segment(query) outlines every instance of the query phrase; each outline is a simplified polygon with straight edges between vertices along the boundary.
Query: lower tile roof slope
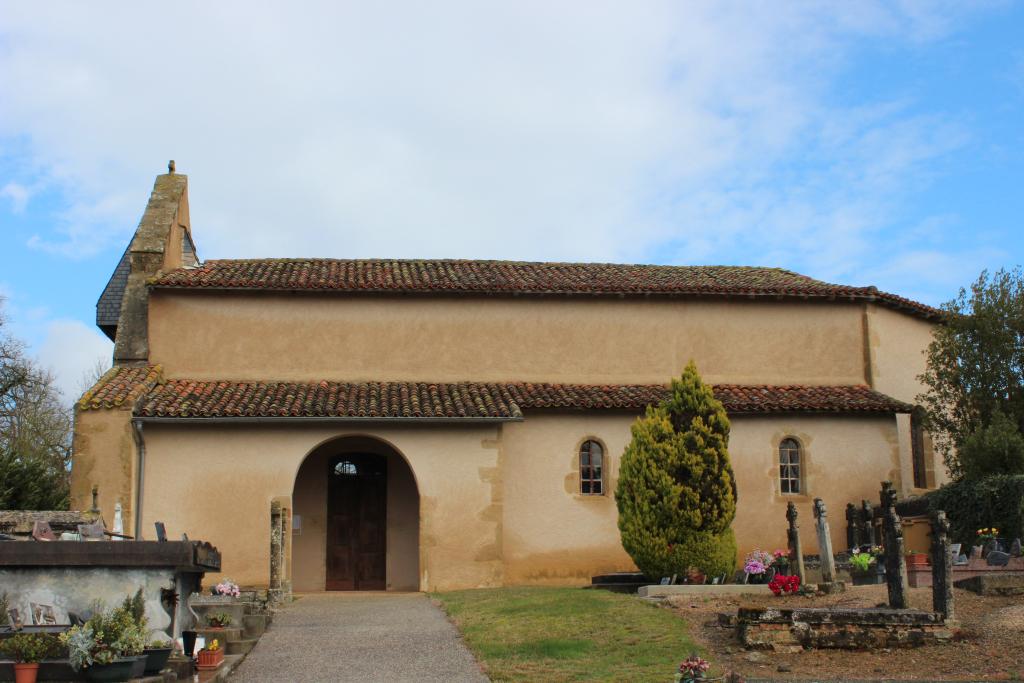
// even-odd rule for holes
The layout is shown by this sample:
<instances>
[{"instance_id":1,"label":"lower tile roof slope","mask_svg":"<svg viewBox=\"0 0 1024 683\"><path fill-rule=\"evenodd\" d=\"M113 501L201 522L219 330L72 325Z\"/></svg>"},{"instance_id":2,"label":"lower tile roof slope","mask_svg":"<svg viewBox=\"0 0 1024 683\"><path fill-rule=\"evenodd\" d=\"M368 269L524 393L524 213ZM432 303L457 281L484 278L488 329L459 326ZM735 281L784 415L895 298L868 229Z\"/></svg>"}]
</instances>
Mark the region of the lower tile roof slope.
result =
<instances>
[{"instance_id":1,"label":"lower tile roof slope","mask_svg":"<svg viewBox=\"0 0 1024 683\"><path fill-rule=\"evenodd\" d=\"M614 409L636 411L664 399L669 389L660 385L594 385L518 382L281 382L160 380L160 366L141 368L119 368L111 371L79 401L79 410L114 408L134 400L135 415L145 418L302 418L347 418L520 419L525 411ZM794 412L845 413L884 413L909 412L913 407L862 385L820 386L737 385L725 384L712 387L730 414Z\"/></svg>"}]
</instances>

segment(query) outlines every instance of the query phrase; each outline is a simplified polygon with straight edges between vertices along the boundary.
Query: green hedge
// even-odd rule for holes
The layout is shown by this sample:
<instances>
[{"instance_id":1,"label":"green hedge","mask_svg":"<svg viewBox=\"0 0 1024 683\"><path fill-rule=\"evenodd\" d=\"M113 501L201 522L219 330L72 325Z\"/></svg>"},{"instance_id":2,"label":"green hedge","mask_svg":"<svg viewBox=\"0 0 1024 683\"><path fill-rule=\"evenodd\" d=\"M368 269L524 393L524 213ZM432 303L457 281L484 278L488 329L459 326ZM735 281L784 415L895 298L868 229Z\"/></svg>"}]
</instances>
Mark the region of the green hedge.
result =
<instances>
[{"instance_id":1,"label":"green hedge","mask_svg":"<svg viewBox=\"0 0 1024 683\"><path fill-rule=\"evenodd\" d=\"M996 526L1001 537L1009 539L1024 537L1024 475L996 475L978 480L964 480L951 483L925 495L931 510L944 510L950 522L952 535L955 541L963 543L968 547L975 541L977 529Z\"/></svg>"}]
</instances>

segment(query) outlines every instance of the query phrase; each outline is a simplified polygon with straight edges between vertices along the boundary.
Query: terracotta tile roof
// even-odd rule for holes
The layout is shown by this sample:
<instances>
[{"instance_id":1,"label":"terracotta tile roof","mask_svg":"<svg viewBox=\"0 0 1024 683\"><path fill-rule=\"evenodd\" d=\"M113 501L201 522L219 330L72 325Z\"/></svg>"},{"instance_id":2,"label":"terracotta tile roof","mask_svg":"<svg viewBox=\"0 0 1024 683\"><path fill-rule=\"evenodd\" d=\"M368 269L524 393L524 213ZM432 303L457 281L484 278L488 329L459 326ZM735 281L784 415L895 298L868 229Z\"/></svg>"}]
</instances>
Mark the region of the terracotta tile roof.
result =
<instances>
[{"instance_id":1,"label":"terracotta tile roof","mask_svg":"<svg viewBox=\"0 0 1024 683\"><path fill-rule=\"evenodd\" d=\"M876 302L933 319L941 315L937 309L870 287L855 287L828 283L779 268L726 266L684 266L524 262L476 260L357 260L328 259L255 259L247 260L210 260L197 267L171 271L150 282L153 287L188 289L298 290L364 293L473 294L496 295L649 295L672 296L771 296L789 298L836 298Z\"/></svg>"},{"instance_id":2,"label":"terracotta tile roof","mask_svg":"<svg viewBox=\"0 0 1024 683\"><path fill-rule=\"evenodd\" d=\"M185 418L272 417L373 418L520 419L524 410L565 409L620 409L637 411L664 398L668 389L655 385L581 385L534 383L322 382L316 383L195 381L176 378L153 388L138 405L136 415L143 417ZM714 391L730 413L817 412L853 412L876 413L909 412L910 406L863 386L754 386L720 385Z\"/></svg>"},{"instance_id":3,"label":"terracotta tile roof","mask_svg":"<svg viewBox=\"0 0 1024 683\"><path fill-rule=\"evenodd\" d=\"M132 407L140 397L154 389L161 380L161 365L148 365L136 367L114 367L107 371L94 386L85 392L75 406L80 410L111 409L123 406Z\"/></svg>"}]
</instances>

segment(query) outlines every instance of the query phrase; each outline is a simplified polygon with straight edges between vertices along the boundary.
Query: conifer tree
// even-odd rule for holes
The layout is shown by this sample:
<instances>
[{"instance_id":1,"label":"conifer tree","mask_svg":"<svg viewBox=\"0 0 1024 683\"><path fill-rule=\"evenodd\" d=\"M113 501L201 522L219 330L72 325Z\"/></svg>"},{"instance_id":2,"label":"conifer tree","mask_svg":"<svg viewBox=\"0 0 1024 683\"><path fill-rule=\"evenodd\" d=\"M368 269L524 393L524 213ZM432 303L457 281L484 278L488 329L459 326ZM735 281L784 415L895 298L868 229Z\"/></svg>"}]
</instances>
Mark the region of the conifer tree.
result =
<instances>
[{"instance_id":1,"label":"conifer tree","mask_svg":"<svg viewBox=\"0 0 1024 683\"><path fill-rule=\"evenodd\" d=\"M695 364L691 360L680 379L673 380L669 397L659 405L650 407L632 426L632 440L622 456L616 495L622 544L640 570L652 578L684 573L694 567L709 576L732 572L735 568L736 544L730 525L735 515L736 487L727 449L730 425L724 408L698 374Z\"/></svg>"}]
</instances>

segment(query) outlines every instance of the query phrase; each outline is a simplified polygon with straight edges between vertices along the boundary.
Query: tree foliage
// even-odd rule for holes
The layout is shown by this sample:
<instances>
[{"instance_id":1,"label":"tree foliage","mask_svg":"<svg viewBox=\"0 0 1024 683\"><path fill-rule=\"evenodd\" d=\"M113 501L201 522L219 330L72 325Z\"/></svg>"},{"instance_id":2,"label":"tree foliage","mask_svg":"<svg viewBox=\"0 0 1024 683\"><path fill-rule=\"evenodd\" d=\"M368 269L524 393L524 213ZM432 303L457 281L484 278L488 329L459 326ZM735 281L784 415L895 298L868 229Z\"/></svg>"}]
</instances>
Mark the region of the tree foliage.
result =
<instances>
[{"instance_id":1,"label":"tree foliage","mask_svg":"<svg viewBox=\"0 0 1024 683\"><path fill-rule=\"evenodd\" d=\"M669 397L659 405L650 407L632 426L632 439L622 458L616 495L622 544L640 569L651 578L683 573L692 567L711 575L731 572L735 566L736 545L730 526L736 510L736 487L727 449L730 425L723 406L701 379L692 361L678 380L673 380Z\"/></svg>"},{"instance_id":2,"label":"tree foliage","mask_svg":"<svg viewBox=\"0 0 1024 683\"><path fill-rule=\"evenodd\" d=\"M68 503L72 424L72 415L49 373L41 369L25 356L22 344L7 335L3 329L4 320L0 319L0 509L66 509Z\"/></svg>"},{"instance_id":3,"label":"tree foliage","mask_svg":"<svg viewBox=\"0 0 1024 683\"><path fill-rule=\"evenodd\" d=\"M979 453L977 448L963 449L970 437L991 427L998 414L1005 416L1018 433L1024 429L1024 275L1019 268L1009 271L1001 270L991 275L984 271L968 291L962 288L956 299L942 306L947 315L943 324L937 327L927 353L927 367L920 379L928 389L918 399L926 409L928 427L951 475L958 479L977 469L965 461ZM1001 428L1005 437L1005 423Z\"/></svg>"}]
</instances>

